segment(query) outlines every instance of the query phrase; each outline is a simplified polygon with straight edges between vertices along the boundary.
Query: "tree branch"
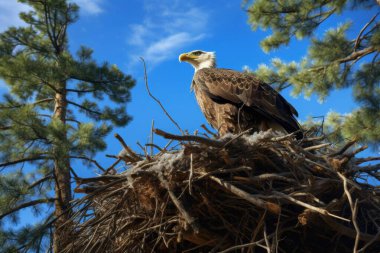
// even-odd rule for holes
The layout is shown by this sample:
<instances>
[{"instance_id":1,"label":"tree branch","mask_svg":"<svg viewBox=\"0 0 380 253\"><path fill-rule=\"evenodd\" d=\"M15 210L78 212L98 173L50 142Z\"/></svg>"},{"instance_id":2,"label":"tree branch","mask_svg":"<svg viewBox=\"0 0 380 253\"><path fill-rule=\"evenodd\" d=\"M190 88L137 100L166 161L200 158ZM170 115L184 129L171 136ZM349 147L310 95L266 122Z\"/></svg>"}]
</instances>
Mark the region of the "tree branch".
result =
<instances>
[{"instance_id":1,"label":"tree branch","mask_svg":"<svg viewBox=\"0 0 380 253\"><path fill-rule=\"evenodd\" d=\"M53 202L57 199L55 198L49 198L45 199L39 199L24 203L13 208L1 214L0 215L0 220L6 216L7 216L22 209L33 206L40 204L49 203Z\"/></svg>"},{"instance_id":2,"label":"tree branch","mask_svg":"<svg viewBox=\"0 0 380 253\"><path fill-rule=\"evenodd\" d=\"M42 99L37 101L33 103L27 104L19 104L11 106L4 106L0 107L0 109L8 109L17 108L29 105L35 106L42 103L49 102L54 100L54 98L45 98L47 99Z\"/></svg>"},{"instance_id":3,"label":"tree branch","mask_svg":"<svg viewBox=\"0 0 380 253\"><path fill-rule=\"evenodd\" d=\"M82 93L93 92L97 91L94 89L89 90L85 90L71 89L66 89L66 91L71 92Z\"/></svg>"},{"instance_id":4,"label":"tree branch","mask_svg":"<svg viewBox=\"0 0 380 253\"><path fill-rule=\"evenodd\" d=\"M354 50L355 52L357 48L362 40L362 38L361 37L363 33L367 28L376 18L379 14L378 12L377 14L373 16L369 22L362 28L358 35L354 45Z\"/></svg>"},{"instance_id":5,"label":"tree branch","mask_svg":"<svg viewBox=\"0 0 380 253\"><path fill-rule=\"evenodd\" d=\"M13 165L24 162L40 160L48 159L52 159L50 157L42 156L36 156L34 157L29 157L23 158L16 160L5 162L0 164L0 167L3 167Z\"/></svg>"},{"instance_id":6,"label":"tree branch","mask_svg":"<svg viewBox=\"0 0 380 253\"><path fill-rule=\"evenodd\" d=\"M89 158L85 156L70 156L70 158L77 159L86 160L90 162L95 164L98 168L104 172L106 171L96 160Z\"/></svg>"},{"instance_id":7,"label":"tree branch","mask_svg":"<svg viewBox=\"0 0 380 253\"><path fill-rule=\"evenodd\" d=\"M376 51L375 47L374 47L371 46L359 51L356 51L352 53L348 56L344 58L336 60L336 62L341 63L349 62L350 61L357 60L363 57Z\"/></svg>"},{"instance_id":8,"label":"tree branch","mask_svg":"<svg viewBox=\"0 0 380 253\"><path fill-rule=\"evenodd\" d=\"M349 55L345 57L331 62L325 65L321 66L312 67L308 70L311 71L318 71L325 68L329 65L333 64L334 63L340 63L338 64L346 63L352 61L357 61L363 57L377 51L375 47L369 46L371 47L368 47L359 51L355 51Z\"/></svg>"},{"instance_id":9,"label":"tree branch","mask_svg":"<svg viewBox=\"0 0 380 253\"><path fill-rule=\"evenodd\" d=\"M67 101L67 103L73 105L82 109L90 113L98 115L102 115L102 113L97 111L95 111L81 105L71 101Z\"/></svg>"},{"instance_id":10,"label":"tree branch","mask_svg":"<svg viewBox=\"0 0 380 253\"><path fill-rule=\"evenodd\" d=\"M53 176L51 175L47 175L49 176L46 176L34 182L30 185L29 185L28 189L31 189L48 180L53 179Z\"/></svg>"}]
</instances>

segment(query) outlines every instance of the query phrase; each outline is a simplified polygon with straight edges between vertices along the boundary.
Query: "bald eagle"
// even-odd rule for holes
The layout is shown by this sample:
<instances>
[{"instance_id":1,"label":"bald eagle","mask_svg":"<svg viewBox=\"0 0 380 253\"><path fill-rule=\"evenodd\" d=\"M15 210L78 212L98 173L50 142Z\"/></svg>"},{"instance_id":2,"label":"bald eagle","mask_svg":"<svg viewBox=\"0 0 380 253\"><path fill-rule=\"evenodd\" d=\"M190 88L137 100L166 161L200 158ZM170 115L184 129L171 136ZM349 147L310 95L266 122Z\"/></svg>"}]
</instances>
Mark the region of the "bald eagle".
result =
<instances>
[{"instance_id":1,"label":"bald eagle","mask_svg":"<svg viewBox=\"0 0 380 253\"><path fill-rule=\"evenodd\" d=\"M298 114L295 108L289 103L277 92L269 85L260 80L254 75L250 73L243 73L228 69L216 68L216 64L215 53L196 50L188 53L184 53L179 56L179 62L185 61L191 64L195 68L195 72L190 89L194 91L197 101L202 111L210 125L218 131L221 136L227 133L238 133L250 129L254 131L264 131L270 129L287 133L297 132L295 137L302 138L299 124L295 118Z\"/></svg>"}]
</instances>

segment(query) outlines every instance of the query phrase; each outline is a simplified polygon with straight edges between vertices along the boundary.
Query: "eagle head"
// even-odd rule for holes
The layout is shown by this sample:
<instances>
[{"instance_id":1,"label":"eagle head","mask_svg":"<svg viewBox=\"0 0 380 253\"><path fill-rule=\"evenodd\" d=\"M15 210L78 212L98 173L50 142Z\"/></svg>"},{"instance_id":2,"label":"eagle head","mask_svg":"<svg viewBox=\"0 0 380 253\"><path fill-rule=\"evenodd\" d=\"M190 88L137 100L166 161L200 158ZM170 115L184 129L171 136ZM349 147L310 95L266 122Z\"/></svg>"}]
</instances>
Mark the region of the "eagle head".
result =
<instances>
[{"instance_id":1,"label":"eagle head","mask_svg":"<svg viewBox=\"0 0 380 253\"><path fill-rule=\"evenodd\" d=\"M179 57L179 62L185 61L189 63L194 67L196 71L203 68L212 68L216 67L216 63L215 54L214 52L208 52L200 50L195 50L190 52L181 54Z\"/></svg>"}]
</instances>

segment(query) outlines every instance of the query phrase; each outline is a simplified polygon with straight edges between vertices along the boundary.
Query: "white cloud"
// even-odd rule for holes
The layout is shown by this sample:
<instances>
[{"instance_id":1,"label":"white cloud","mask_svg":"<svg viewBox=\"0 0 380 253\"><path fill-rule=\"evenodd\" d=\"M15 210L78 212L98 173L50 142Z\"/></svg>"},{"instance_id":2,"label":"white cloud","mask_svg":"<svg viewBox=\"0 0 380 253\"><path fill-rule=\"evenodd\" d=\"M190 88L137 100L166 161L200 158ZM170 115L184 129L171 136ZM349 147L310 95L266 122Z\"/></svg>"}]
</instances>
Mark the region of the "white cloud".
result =
<instances>
[{"instance_id":1,"label":"white cloud","mask_svg":"<svg viewBox=\"0 0 380 253\"><path fill-rule=\"evenodd\" d=\"M74 2L80 6L80 10L88 14L98 14L104 11L103 10L101 7L103 0L75 0L71 2Z\"/></svg>"},{"instance_id":2,"label":"white cloud","mask_svg":"<svg viewBox=\"0 0 380 253\"><path fill-rule=\"evenodd\" d=\"M26 24L19 18L19 12L26 12L31 10L32 8L25 4L20 3L16 0L0 0L0 32L5 31L8 27L13 26L21 26ZM102 12L101 3L105 0L71 0L78 4L83 12L89 14L98 14Z\"/></svg>"},{"instance_id":3,"label":"white cloud","mask_svg":"<svg viewBox=\"0 0 380 253\"><path fill-rule=\"evenodd\" d=\"M207 24L210 14L201 8L185 2L177 0L146 0L144 3L144 16L141 23L130 25L130 32L126 42L131 46L131 51L136 52L131 57L130 62L130 66L136 64L141 55L150 66L156 65L170 58L171 59L177 55L184 47L192 44L204 38L205 36Z\"/></svg>"},{"instance_id":4,"label":"white cloud","mask_svg":"<svg viewBox=\"0 0 380 253\"><path fill-rule=\"evenodd\" d=\"M3 1L0 1L0 32L1 32L5 31L8 27L12 26L16 26L25 25L25 24L19 17L19 13L21 12L25 12L30 10L32 9L28 6L20 3L15 0L7 0Z\"/></svg>"},{"instance_id":5,"label":"white cloud","mask_svg":"<svg viewBox=\"0 0 380 253\"><path fill-rule=\"evenodd\" d=\"M201 34L194 37L190 33L184 32L180 32L161 39L156 42L152 43L145 51L145 60L151 64L151 65L155 65L167 59L168 58L172 58L176 53L179 50L184 46L190 44L203 38L205 34Z\"/></svg>"}]
</instances>

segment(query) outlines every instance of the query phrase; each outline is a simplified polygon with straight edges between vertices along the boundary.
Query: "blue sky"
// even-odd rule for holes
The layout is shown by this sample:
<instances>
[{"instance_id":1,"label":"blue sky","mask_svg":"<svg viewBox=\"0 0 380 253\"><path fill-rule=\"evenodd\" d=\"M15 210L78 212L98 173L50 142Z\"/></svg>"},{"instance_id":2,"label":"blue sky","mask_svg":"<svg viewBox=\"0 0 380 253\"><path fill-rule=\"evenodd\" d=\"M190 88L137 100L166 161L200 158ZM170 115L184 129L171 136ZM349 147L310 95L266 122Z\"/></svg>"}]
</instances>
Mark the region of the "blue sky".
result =
<instances>
[{"instance_id":1,"label":"blue sky","mask_svg":"<svg viewBox=\"0 0 380 253\"><path fill-rule=\"evenodd\" d=\"M137 82L136 86L132 91L132 101L125 105L133 120L127 127L115 129L133 149L139 150L135 142L146 143L149 137L152 119L156 127L174 133L179 133L159 107L147 94L143 78L143 67L139 57L144 57L148 68L149 85L152 92L164 105L171 115L182 127L192 133L206 122L189 88L194 70L188 63L178 63L178 54L196 49L216 52L218 67L242 70L244 65L256 70L259 64L269 64L272 58L279 57L286 61L298 60L306 54L308 41L292 41L288 46L267 54L260 49L259 42L269 34L263 31L252 31L247 22L247 15L241 5L242 0L217 0L213 1L193 0L115 0L111 1L101 0L74 0L81 8L79 21L69 28L70 51L74 52L81 44L94 49L94 57L99 62L107 61L118 66L123 72L133 75ZM318 103L316 98L306 99L302 97L292 98L289 89L282 94L298 109L300 115L299 120L304 120L309 116L322 116L332 110L342 113L348 113L357 106L351 101L351 90L336 91L322 104ZM13 0L0 0L0 32L12 25L22 25L17 12L29 9ZM319 37L330 26L348 20L356 21L350 32L354 34L367 22L373 13L362 11L360 12L350 12L340 17L331 19L319 29ZM105 166L112 164L113 160L105 157L105 154L117 154L122 148L111 134L107 139L108 147L106 152L99 153L96 159ZM77 163L79 170L78 174L84 176L93 176L92 171ZM0 94L8 91L0 79ZM167 142L156 137L157 144L162 146Z\"/></svg>"}]
</instances>

